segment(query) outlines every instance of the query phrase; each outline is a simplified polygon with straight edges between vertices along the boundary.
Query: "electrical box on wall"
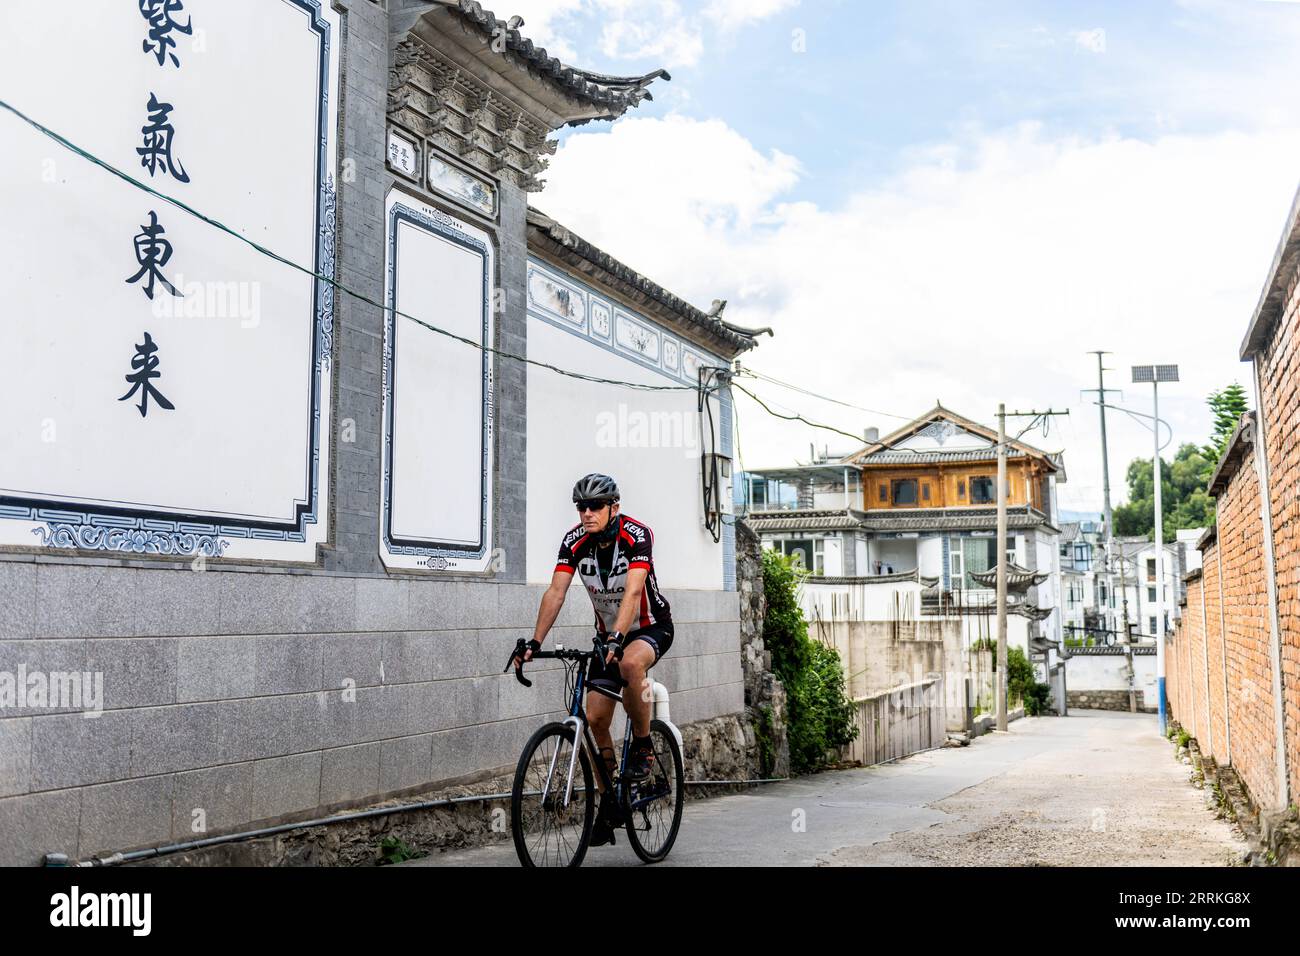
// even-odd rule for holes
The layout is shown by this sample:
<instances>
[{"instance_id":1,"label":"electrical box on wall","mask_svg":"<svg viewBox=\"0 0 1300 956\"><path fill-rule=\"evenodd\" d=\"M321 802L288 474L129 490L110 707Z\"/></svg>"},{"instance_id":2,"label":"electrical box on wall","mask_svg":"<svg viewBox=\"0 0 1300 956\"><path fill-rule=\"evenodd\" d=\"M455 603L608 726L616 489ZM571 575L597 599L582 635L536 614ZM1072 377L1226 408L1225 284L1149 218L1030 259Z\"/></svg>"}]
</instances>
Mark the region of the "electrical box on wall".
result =
<instances>
[{"instance_id":1,"label":"electrical box on wall","mask_svg":"<svg viewBox=\"0 0 1300 956\"><path fill-rule=\"evenodd\" d=\"M702 475L708 503L707 509L710 516L721 514L730 515L734 513L732 460L729 456L715 453L705 453L702 457Z\"/></svg>"}]
</instances>

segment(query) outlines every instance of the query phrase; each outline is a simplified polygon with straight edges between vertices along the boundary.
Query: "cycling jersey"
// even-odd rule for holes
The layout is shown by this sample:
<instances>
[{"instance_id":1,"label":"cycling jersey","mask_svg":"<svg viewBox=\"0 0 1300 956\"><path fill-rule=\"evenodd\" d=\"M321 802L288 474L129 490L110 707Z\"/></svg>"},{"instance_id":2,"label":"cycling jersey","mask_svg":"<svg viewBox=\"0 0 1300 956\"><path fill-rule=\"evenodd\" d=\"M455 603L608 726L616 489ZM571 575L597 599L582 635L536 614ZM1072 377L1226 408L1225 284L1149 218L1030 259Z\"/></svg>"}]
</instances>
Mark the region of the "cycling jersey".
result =
<instances>
[{"instance_id":1,"label":"cycling jersey","mask_svg":"<svg viewBox=\"0 0 1300 956\"><path fill-rule=\"evenodd\" d=\"M653 534L648 526L628 516L620 515L616 519L620 526L614 543L604 550L599 547L594 534L585 531L580 523L571 529L562 540L555 570L580 576L594 605L597 631L602 635L613 631L625 589L628 570L642 567L649 572L640 599L638 614L632 623L631 630L660 625L671 625L670 607L657 586L652 557Z\"/></svg>"}]
</instances>

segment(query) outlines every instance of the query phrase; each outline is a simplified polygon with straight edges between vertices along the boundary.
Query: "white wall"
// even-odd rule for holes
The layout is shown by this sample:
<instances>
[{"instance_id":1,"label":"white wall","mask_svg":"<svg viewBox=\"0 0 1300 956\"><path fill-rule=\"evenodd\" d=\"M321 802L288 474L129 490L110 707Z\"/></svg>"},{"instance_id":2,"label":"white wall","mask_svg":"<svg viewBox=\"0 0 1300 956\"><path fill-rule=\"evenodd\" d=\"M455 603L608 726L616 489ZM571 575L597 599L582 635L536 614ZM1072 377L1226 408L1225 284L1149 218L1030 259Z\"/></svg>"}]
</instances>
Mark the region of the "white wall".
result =
<instances>
[{"instance_id":1,"label":"white wall","mask_svg":"<svg viewBox=\"0 0 1300 956\"><path fill-rule=\"evenodd\" d=\"M840 576L844 574L844 564L843 541L839 536L829 536L824 539L823 566L823 574L827 576Z\"/></svg>"},{"instance_id":2,"label":"white wall","mask_svg":"<svg viewBox=\"0 0 1300 956\"><path fill-rule=\"evenodd\" d=\"M1205 528L1177 530L1176 534L1176 540L1185 543L1185 558L1188 572L1202 568L1202 554L1195 546L1200 537L1204 532Z\"/></svg>"},{"instance_id":3,"label":"white wall","mask_svg":"<svg viewBox=\"0 0 1300 956\"><path fill-rule=\"evenodd\" d=\"M813 497L813 508L819 510L843 510L853 506L861 507L861 501L854 501L852 491L846 496L844 489L840 488L833 491L815 491Z\"/></svg>"},{"instance_id":4,"label":"white wall","mask_svg":"<svg viewBox=\"0 0 1300 956\"><path fill-rule=\"evenodd\" d=\"M1127 691L1129 687L1127 656L1117 655L1081 655L1069 657L1066 662L1067 672L1067 689L1071 691L1108 690ZM1133 655L1134 689L1145 692L1146 701L1154 701L1156 692L1155 655Z\"/></svg>"},{"instance_id":5,"label":"white wall","mask_svg":"<svg viewBox=\"0 0 1300 956\"><path fill-rule=\"evenodd\" d=\"M661 587L721 590L723 583L722 547L703 527L697 402L695 391L649 392L581 381L530 365L527 370L528 429L526 462L512 463L526 469L528 494L526 575L529 582L550 581L561 536L578 521L571 499L572 483L593 470L609 474L619 482L623 512L648 523L655 533L655 568ZM528 320L528 357L603 377L657 385L672 384L665 376L531 315ZM719 421L716 400L713 420Z\"/></svg>"},{"instance_id":6,"label":"white wall","mask_svg":"<svg viewBox=\"0 0 1300 956\"><path fill-rule=\"evenodd\" d=\"M940 577L943 572L943 546L941 537L935 536L919 539L918 551L919 569L922 575L929 577Z\"/></svg>"},{"instance_id":7,"label":"white wall","mask_svg":"<svg viewBox=\"0 0 1300 956\"><path fill-rule=\"evenodd\" d=\"M879 560L882 565L881 572L885 573L885 565L892 565L895 572L909 571L917 568L918 552L918 538L904 538L900 539L873 539L870 544L871 571L865 573L874 574L875 561Z\"/></svg>"},{"instance_id":8,"label":"white wall","mask_svg":"<svg viewBox=\"0 0 1300 956\"><path fill-rule=\"evenodd\" d=\"M918 584L892 582L841 584L820 583L816 578L808 578L801 587L800 602L805 617L810 620L869 621L920 620L921 589Z\"/></svg>"}]
</instances>

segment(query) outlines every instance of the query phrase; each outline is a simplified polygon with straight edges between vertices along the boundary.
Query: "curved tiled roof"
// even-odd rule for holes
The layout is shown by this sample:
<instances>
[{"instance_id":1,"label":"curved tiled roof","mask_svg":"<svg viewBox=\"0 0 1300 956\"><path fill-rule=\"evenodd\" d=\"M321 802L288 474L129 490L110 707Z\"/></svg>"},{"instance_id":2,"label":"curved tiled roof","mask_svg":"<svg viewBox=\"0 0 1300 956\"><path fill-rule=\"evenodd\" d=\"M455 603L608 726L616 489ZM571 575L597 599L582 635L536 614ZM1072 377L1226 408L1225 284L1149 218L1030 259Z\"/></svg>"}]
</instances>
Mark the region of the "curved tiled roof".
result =
<instances>
[{"instance_id":1,"label":"curved tiled roof","mask_svg":"<svg viewBox=\"0 0 1300 956\"><path fill-rule=\"evenodd\" d=\"M1045 572L1037 572L1019 566L1013 563L1008 566L1006 578L1008 588L1017 589L1044 583L1050 575ZM988 587L996 586L997 567L979 572L969 571L971 578Z\"/></svg>"},{"instance_id":2,"label":"curved tiled roof","mask_svg":"<svg viewBox=\"0 0 1300 956\"><path fill-rule=\"evenodd\" d=\"M895 511L821 510L782 510L750 512L745 518L756 531L808 530L853 530L896 532L901 531L996 530L996 508L983 509L900 509ZM1020 506L1008 509L1008 529L1044 528L1055 530L1046 516L1032 508Z\"/></svg>"},{"instance_id":3,"label":"curved tiled roof","mask_svg":"<svg viewBox=\"0 0 1300 956\"><path fill-rule=\"evenodd\" d=\"M605 108L611 116L617 116L644 100L653 100L647 86L657 78L672 79L667 71L662 69L637 77L618 77L578 69L566 65L520 33L518 27L523 25L522 18L499 19L476 0L443 0L446 6L487 35L493 37L504 31L506 49L520 59L532 70L573 98ZM580 125L589 119L582 119L569 125Z\"/></svg>"},{"instance_id":4,"label":"curved tiled roof","mask_svg":"<svg viewBox=\"0 0 1300 956\"><path fill-rule=\"evenodd\" d=\"M787 511L769 511L751 512L743 518L755 531L764 532L795 530L850 530L862 527L861 513L854 513L843 511L811 510Z\"/></svg>"}]
</instances>

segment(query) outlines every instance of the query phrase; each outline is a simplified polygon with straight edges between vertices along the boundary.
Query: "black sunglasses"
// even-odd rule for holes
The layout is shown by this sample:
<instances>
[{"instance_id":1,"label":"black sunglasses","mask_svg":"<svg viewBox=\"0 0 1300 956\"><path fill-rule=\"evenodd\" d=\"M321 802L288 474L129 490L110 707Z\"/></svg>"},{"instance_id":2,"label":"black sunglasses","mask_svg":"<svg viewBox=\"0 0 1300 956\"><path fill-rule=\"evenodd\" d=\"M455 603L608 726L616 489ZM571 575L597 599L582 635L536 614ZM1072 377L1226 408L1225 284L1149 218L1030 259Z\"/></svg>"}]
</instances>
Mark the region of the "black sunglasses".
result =
<instances>
[{"instance_id":1,"label":"black sunglasses","mask_svg":"<svg viewBox=\"0 0 1300 956\"><path fill-rule=\"evenodd\" d=\"M576 507L579 512L587 511L598 512L610 504L610 502L606 501L590 499L585 499L576 502Z\"/></svg>"}]
</instances>

